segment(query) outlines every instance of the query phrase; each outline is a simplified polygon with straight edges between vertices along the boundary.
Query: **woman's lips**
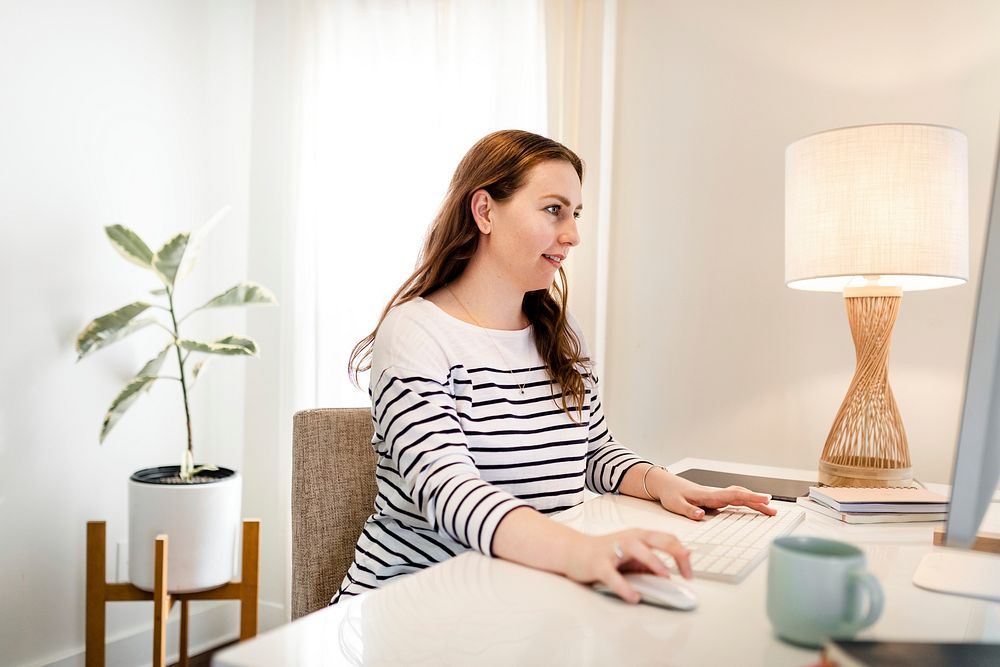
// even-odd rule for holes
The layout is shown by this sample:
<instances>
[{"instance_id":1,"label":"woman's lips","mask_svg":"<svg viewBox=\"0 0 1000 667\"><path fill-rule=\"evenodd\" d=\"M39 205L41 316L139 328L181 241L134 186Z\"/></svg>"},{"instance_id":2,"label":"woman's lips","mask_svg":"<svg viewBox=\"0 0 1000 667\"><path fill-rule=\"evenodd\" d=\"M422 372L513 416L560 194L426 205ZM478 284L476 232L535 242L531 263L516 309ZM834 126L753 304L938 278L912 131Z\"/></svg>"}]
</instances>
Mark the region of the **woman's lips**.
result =
<instances>
[{"instance_id":1,"label":"woman's lips","mask_svg":"<svg viewBox=\"0 0 1000 667\"><path fill-rule=\"evenodd\" d=\"M553 266L557 268L561 266L563 258L557 255L548 255L542 254L543 258L547 261Z\"/></svg>"}]
</instances>

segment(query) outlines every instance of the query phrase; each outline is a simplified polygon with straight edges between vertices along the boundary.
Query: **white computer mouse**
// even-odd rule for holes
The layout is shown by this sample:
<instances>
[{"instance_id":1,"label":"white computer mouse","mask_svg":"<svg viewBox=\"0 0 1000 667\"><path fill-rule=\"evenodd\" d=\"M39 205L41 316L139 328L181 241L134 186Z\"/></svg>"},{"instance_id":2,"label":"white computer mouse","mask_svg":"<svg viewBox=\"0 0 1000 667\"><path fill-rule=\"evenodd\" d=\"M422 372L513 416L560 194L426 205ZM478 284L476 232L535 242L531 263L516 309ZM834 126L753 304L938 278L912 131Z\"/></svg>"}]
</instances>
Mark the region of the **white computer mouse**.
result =
<instances>
[{"instance_id":1,"label":"white computer mouse","mask_svg":"<svg viewBox=\"0 0 1000 667\"><path fill-rule=\"evenodd\" d=\"M667 578L647 573L627 573L622 575L640 595L643 603L674 609L688 611L695 609L698 603L696 595L686 586L671 578ZM613 595L612 591L602 584L597 584L593 587L600 592Z\"/></svg>"}]
</instances>

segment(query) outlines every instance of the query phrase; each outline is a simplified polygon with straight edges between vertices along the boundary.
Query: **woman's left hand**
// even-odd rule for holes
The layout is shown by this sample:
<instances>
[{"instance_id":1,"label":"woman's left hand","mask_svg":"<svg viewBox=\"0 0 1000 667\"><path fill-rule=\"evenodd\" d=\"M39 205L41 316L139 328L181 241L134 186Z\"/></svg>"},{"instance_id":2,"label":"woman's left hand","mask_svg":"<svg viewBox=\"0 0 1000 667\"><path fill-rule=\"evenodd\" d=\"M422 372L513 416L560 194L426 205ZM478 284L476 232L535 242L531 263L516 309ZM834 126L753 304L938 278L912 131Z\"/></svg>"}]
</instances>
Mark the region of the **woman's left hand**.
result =
<instances>
[{"instance_id":1,"label":"woman's left hand","mask_svg":"<svg viewBox=\"0 0 1000 667\"><path fill-rule=\"evenodd\" d=\"M704 519L705 513L703 508L716 509L731 505L744 506L770 516L777 515L777 510L769 505L771 497L766 494L755 493L743 487L735 486L719 489L699 485L679 477L671 475L672 478L659 489L659 502L667 510L694 520Z\"/></svg>"}]
</instances>

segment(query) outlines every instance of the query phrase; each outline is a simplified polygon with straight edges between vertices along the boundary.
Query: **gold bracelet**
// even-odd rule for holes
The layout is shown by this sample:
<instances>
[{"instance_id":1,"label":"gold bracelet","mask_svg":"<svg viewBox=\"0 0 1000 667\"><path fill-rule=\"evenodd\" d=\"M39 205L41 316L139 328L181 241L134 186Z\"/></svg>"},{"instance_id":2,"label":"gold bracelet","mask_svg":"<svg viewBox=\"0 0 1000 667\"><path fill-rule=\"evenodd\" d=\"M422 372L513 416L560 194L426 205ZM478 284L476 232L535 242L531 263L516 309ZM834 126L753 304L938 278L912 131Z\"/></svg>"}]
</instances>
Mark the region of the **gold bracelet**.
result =
<instances>
[{"instance_id":1,"label":"gold bracelet","mask_svg":"<svg viewBox=\"0 0 1000 667\"><path fill-rule=\"evenodd\" d=\"M651 494L648 489L646 483L646 478L650 471L655 468L666 469L661 466L651 464L644 473L642 479L642 484L643 490L650 500L659 500Z\"/></svg>"}]
</instances>

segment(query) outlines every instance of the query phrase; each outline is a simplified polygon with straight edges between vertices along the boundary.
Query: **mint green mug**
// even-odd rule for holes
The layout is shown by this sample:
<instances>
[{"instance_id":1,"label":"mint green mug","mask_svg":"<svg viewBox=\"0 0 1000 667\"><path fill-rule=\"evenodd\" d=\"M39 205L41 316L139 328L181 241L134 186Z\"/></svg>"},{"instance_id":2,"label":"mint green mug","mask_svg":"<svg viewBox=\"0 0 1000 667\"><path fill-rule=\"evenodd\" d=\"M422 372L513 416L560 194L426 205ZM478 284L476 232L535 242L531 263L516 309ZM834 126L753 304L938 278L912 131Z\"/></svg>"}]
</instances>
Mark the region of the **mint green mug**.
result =
<instances>
[{"instance_id":1,"label":"mint green mug","mask_svg":"<svg viewBox=\"0 0 1000 667\"><path fill-rule=\"evenodd\" d=\"M882 588L877 579L866 570L866 557L860 549L847 543L810 536L786 536L775 539L770 546L767 587L767 614L779 637L799 645L816 647L829 638L846 638L873 624L882 612L884 600Z\"/></svg>"}]
</instances>

